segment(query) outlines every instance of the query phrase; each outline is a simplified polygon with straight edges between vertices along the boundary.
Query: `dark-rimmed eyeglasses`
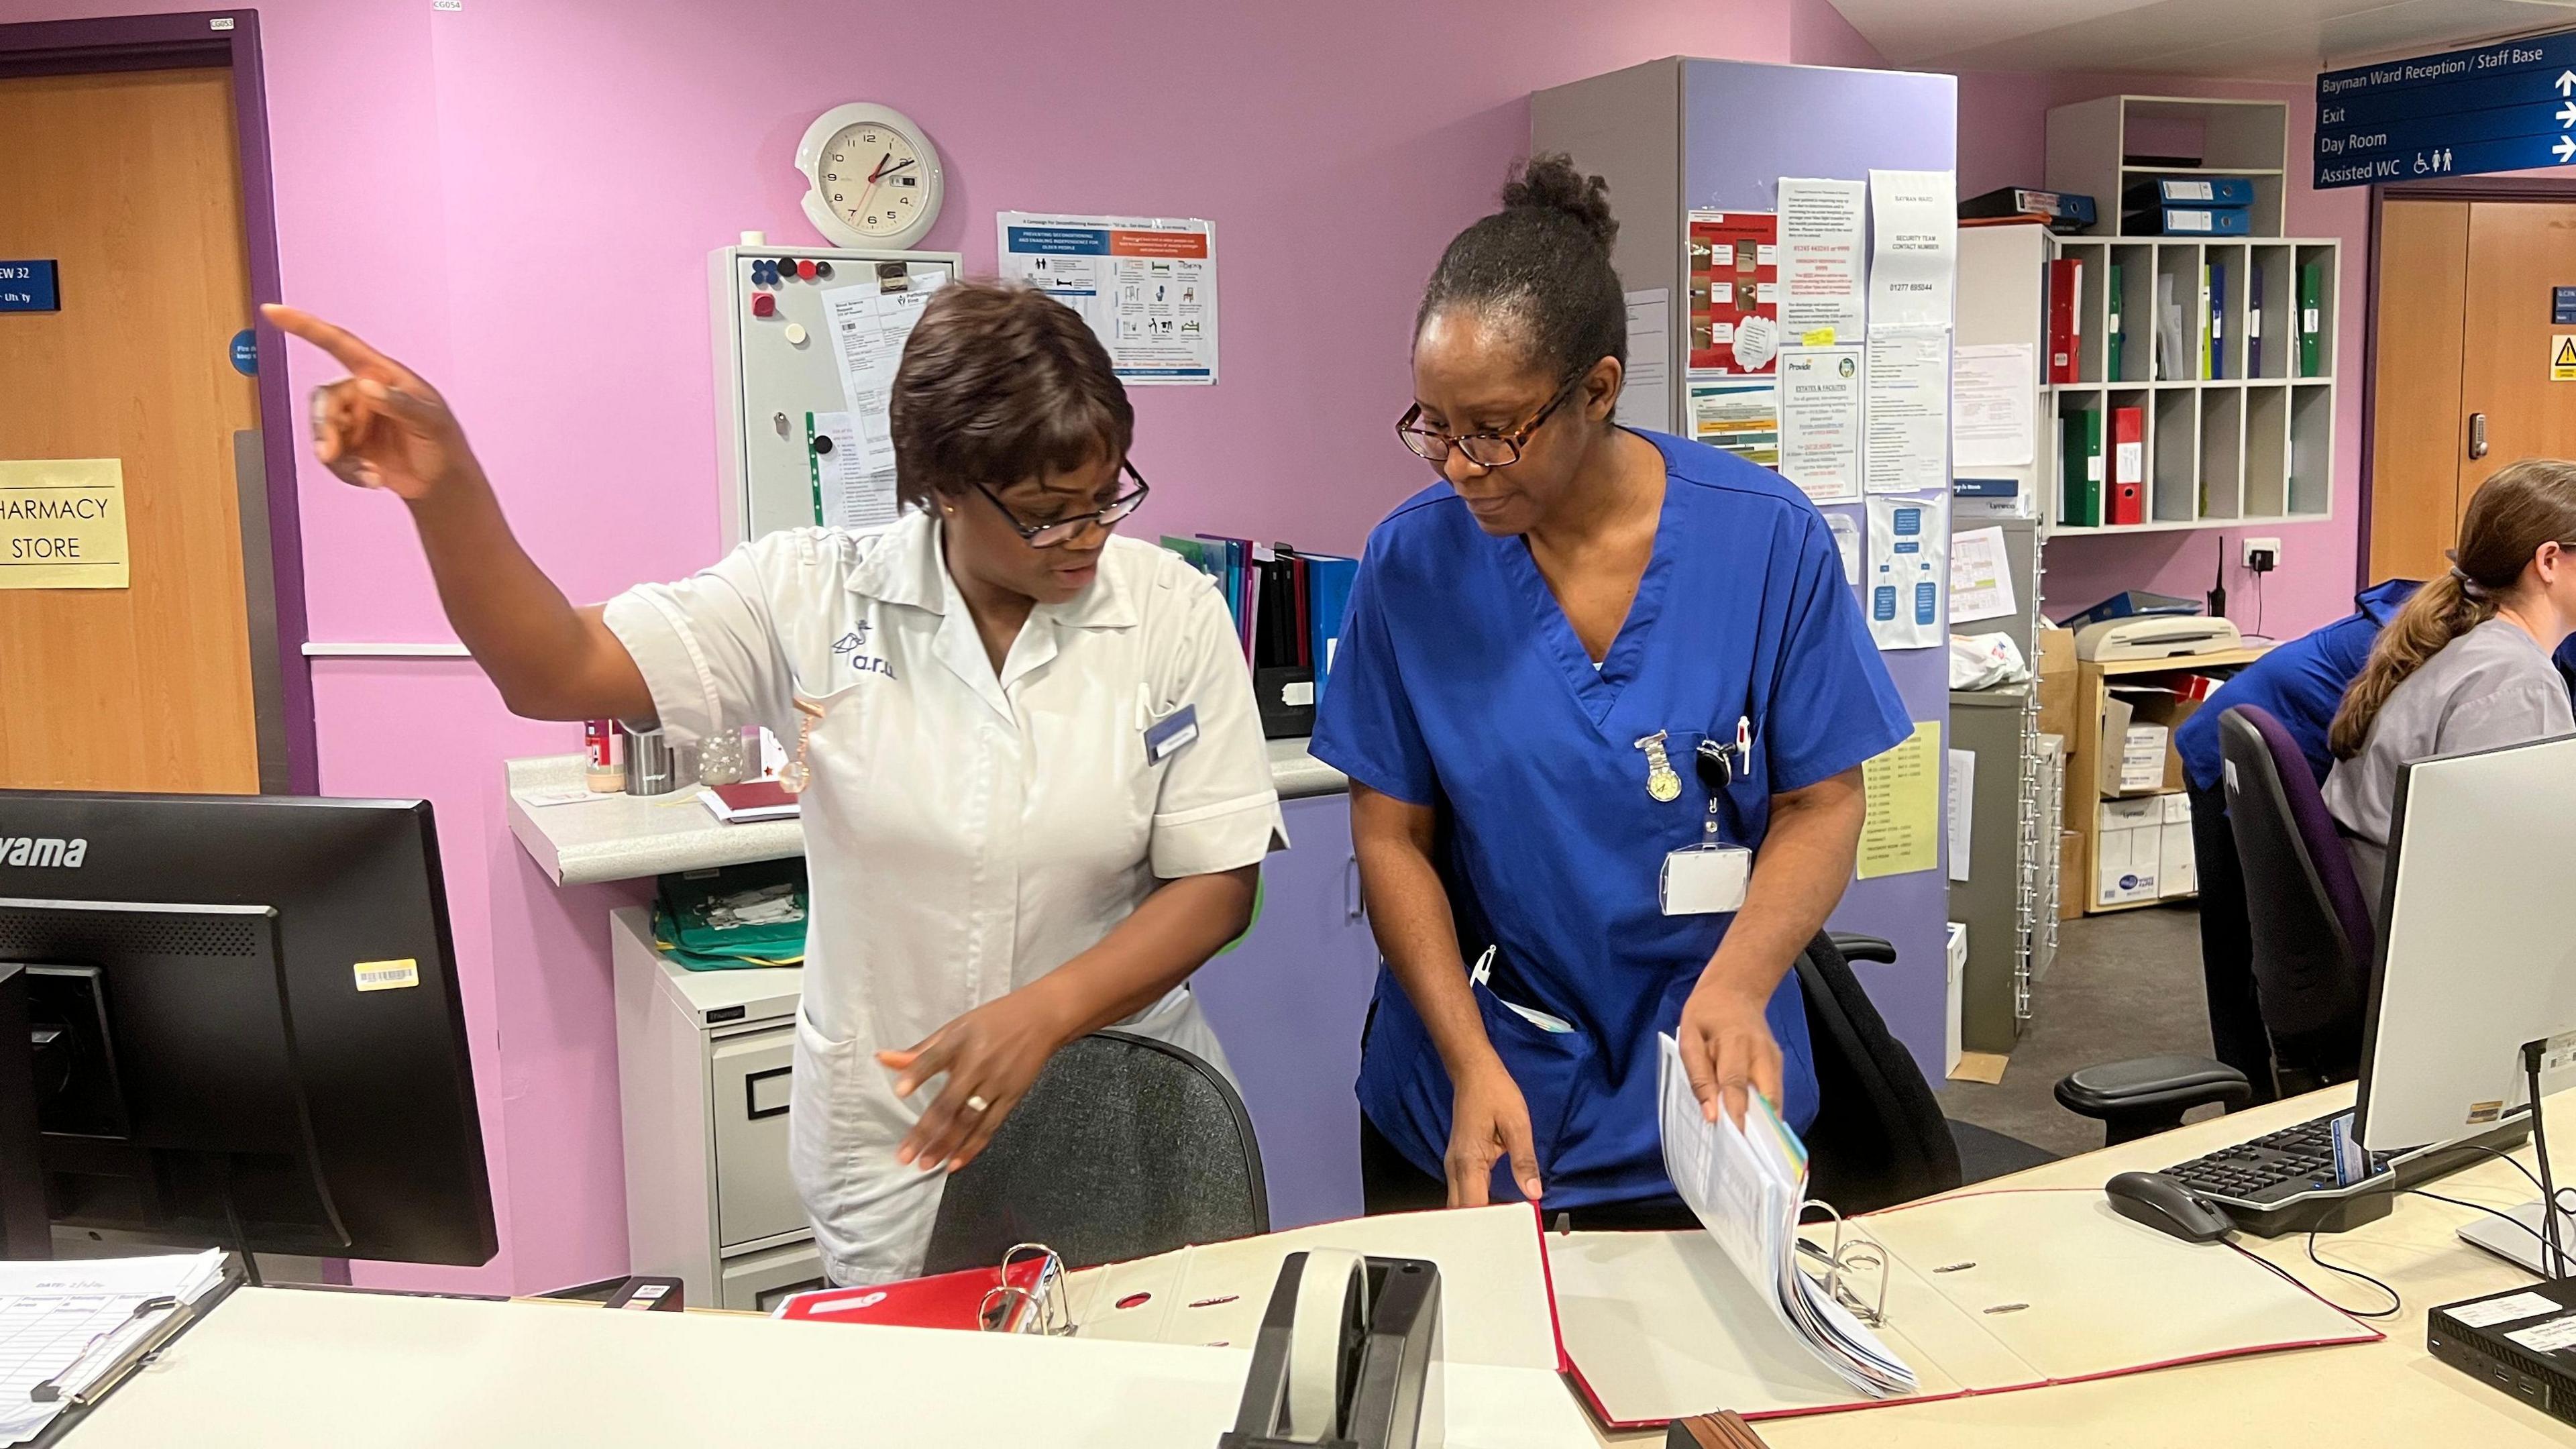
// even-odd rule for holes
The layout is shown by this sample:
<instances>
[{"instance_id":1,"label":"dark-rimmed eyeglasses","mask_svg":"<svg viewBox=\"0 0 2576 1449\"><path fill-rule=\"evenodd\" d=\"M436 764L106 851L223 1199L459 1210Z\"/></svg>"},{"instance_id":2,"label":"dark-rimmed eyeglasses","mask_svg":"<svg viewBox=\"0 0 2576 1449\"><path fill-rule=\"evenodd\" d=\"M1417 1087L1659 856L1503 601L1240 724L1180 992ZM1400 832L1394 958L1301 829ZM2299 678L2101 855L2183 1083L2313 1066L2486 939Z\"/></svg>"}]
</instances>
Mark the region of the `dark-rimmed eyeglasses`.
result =
<instances>
[{"instance_id":1,"label":"dark-rimmed eyeglasses","mask_svg":"<svg viewBox=\"0 0 2576 1449\"><path fill-rule=\"evenodd\" d=\"M1151 488L1131 464L1122 460L1121 471L1133 486L1100 509L1035 524L1024 521L982 482L973 483L974 488L999 511L1022 540L1034 549L1062 545L1095 524L1106 530L1134 513L1146 500Z\"/></svg>"},{"instance_id":2,"label":"dark-rimmed eyeglasses","mask_svg":"<svg viewBox=\"0 0 2576 1449\"><path fill-rule=\"evenodd\" d=\"M1528 438L1571 396L1586 374L1580 372L1568 379L1538 412L1517 429L1483 431L1460 435L1417 426L1422 409L1418 402L1408 409L1396 425L1399 437L1410 451L1435 465L1444 462L1453 446L1479 468L1501 468L1517 462Z\"/></svg>"}]
</instances>

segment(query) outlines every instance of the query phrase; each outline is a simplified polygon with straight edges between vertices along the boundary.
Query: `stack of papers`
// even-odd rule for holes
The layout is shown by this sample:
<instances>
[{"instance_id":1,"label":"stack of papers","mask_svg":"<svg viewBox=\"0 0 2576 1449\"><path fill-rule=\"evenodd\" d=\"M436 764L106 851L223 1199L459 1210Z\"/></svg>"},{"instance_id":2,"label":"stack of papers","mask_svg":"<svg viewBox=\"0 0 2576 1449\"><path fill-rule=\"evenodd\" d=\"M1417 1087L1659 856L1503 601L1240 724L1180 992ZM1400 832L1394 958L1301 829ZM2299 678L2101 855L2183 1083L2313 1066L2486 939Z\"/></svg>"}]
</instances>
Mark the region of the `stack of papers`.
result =
<instances>
[{"instance_id":1,"label":"stack of papers","mask_svg":"<svg viewBox=\"0 0 2576 1449\"><path fill-rule=\"evenodd\" d=\"M225 1256L221 1249L198 1254L54 1262L0 1261L0 1445L18 1445L38 1436L74 1397L106 1377L184 1305L195 1303L225 1280ZM50 1382L55 1388L46 1401L36 1401L35 1389Z\"/></svg>"},{"instance_id":2,"label":"stack of papers","mask_svg":"<svg viewBox=\"0 0 2576 1449\"><path fill-rule=\"evenodd\" d=\"M1914 1371L1798 1264L1798 1221L1808 1178L1805 1146L1759 1093L1750 1093L1745 1123L1740 1128L1722 1111L1715 1122L1705 1121L1671 1035L1660 1037L1659 1113L1664 1156L1670 1179L1736 1270L1752 1285L1785 1327L1854 1388L1875 1398L1911 1394L1917 1389Z\"/></svg>"}]
</instances>

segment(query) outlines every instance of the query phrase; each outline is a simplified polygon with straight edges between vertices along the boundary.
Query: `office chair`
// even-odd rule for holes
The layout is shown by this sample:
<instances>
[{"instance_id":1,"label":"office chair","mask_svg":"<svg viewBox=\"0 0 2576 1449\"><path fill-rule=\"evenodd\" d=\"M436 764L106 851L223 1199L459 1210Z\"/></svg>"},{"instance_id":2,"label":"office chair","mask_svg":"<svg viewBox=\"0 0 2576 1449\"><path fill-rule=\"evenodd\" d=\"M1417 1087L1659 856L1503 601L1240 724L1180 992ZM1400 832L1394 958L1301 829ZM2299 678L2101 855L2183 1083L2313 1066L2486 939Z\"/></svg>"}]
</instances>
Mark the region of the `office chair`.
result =
<instances>
[{"instance_id":1,"label":"office chair","mask_svg":"<svg viewBox=\"0 0 2576 1449\"><path fill-rule=\"evenodd\" d=\"M925 1274L991 1267L1016 1243L1037 1242L1055 1249L1071 1269L1150 1256L1184 1246L1261 1234L1271 1229L1265 1182L1253 1125L1237 1092L1215 1068L1186 1050L1135 1034L1111 1030L1089 1034L1061 1048L979 1157L949 1178L931 1231Z\"/></svg>"},{"instance_id":2,"label":"office chair","mask_svg":"<svg viewBox=\"0 0 2576 1449\"><path fill-rule=\"evenodd\" d=\"M1846 1213L1867 1212L2052 1160L2052 1153L1978 1126L1948 1120L1910 1052L1895 1039L1849 965L1853 959L1893 964L1894 946L1880 937L1821 932L1795 963L1806 1004L1820 1108L1805 1137L1810 1153L1810 1193Z\"/></svg>"},{"instance_id":3,"label":"office chair","mask_svg":"<svg viewBox=\"0 0 2576 1449\"><path fill-rule=\"evenodd\" d=\"M2358 1069L2365 982L2375 955L2375 928L2358 876L2301 749L2275 717L2253 705L2230 708L2219 719L2229 820L2244 872L2257 996L2283 1096L2353 1078Z\"/></svg>"},{"instance_id":4,"label":"office chair","mask_svg":"<svg viewBox=\"0 0 2576 1449\"><path fill-rule=\"evenodd\" d=\"M2219 722L2229 822L2245 879L2253 974L2280 1095L2288 1096L2352 1078L2358 1069L2364 988L2375 951L2375 927L2351 860L2301 748L2276 717L2255 705L2227 707ZM2171 1057L2086 1069L2058 1084L2059 1102L2089 1116L2128 1112L2135 1135L2178 1124L2182 1109L2206 1100L2247 1101L2242 1074L2203 1058ZM2139 1115L2140 1105L2151 1097L2161 1104L2152 1121ZM2115 1121L2110 1141L2127 1140Z\"/></svg>"}]
</instances>

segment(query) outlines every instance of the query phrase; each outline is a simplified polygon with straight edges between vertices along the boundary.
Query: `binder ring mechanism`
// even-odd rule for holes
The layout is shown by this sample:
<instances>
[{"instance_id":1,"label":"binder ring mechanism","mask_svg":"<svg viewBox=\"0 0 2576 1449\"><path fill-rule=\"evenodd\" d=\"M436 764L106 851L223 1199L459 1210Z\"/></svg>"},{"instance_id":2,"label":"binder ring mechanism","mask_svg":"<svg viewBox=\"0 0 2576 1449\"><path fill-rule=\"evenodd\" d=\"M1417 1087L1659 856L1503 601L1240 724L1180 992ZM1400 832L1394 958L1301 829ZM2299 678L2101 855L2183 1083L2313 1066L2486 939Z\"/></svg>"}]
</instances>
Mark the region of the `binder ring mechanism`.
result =
<instances>
[{"instance_id":1,"label":"binder ring mechanism","mask_svg":"<svg viewBox=\"0 0 2576 1449\"><path fill-rule=\"evenodd\" d=\"M1801 1236L1798 1248L1824 1263L1823 1281L1831 1297L1872 1330L1884 1326L1888 1275L1884 1248L1846 1220L1832 1204L1813 1198L1801 1202L1800 1217L1810 1208L1822 1212L1832 1223L1831 1249L1821 1248ZM1876 1276L1876 1291L1866 1303L1852 1282L1865 1273Z\"/></svg>"},{"instance_id":2,"label":"binder ring mechanism","mask_svg":"<svg viewBox=\"0 0 2576 1449\"><path fill-rule=\"evenodd\" d=\"M1062 1260L1055 1251L1042 1244L1024 1243L1013 1246L1002 1258L998 1285L986 1292L978 1307L978 1327L986 1332L1031 1333L1049 1336L1072 1336L1078 1329L1070 1314Z\"/></svg>"}]
</instances>

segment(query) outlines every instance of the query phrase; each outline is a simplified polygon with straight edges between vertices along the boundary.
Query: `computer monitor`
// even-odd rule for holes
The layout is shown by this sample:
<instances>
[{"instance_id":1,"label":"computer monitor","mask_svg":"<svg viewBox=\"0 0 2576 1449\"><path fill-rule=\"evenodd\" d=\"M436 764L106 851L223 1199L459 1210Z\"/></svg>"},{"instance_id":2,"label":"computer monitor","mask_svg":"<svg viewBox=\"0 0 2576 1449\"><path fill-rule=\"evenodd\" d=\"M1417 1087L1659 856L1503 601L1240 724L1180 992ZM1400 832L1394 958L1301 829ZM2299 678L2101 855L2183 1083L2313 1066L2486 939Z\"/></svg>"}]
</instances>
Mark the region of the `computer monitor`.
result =
<instances>
[{"instance_id":1,"label":"computer monitor","mask_svg":"<svg viewBox=\"0 0 2576 1449\"><path fill-rule=\"evenodd\" d=\"M2363 1146L2378 1151L2458 1141L2520 1114L2529 1101L2522 1045L2576 1030L2576 809L2576 735L2505 748L2412 762L2401 769L2395 803L2374 989L2365 1020L2357 1117ZM2555 1058L2542 1090L2552 1090L2565 1065Z\"/></svg>"},{"instance_id":2,"label":"computer monitor","mask_svg":"<svg viewBox=\"0 0 2576 1449\"><path fill-rule=\"evenodd\" d=\"M0 1035L0 1129L32 1094L44 1207L54 1224L280 1254L479 1266L498 1251L483 1146L430 807L427 802L0 791L0 970L18 968L0 990L24 1000L29 1029ZM25 1144L0 1141L0 1159L26 1153Z\"/></svg>"}]
</instances>

